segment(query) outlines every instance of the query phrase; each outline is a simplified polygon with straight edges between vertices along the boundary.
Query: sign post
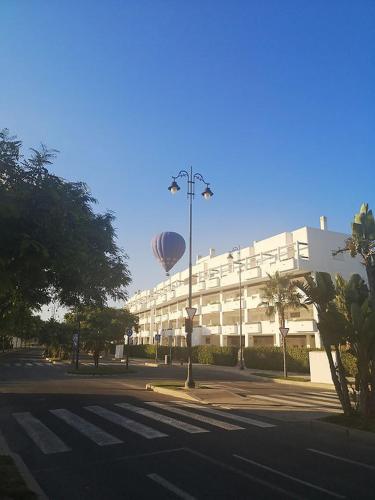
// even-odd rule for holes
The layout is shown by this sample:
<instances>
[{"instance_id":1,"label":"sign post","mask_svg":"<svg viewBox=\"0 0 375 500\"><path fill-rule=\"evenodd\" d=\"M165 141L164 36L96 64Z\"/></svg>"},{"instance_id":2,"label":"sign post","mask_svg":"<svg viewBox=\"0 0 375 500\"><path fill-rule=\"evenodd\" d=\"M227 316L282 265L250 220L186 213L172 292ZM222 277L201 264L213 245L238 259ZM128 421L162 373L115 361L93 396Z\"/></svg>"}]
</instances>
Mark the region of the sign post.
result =
<instances>
[{"instance_id":1,"label":"sign post","mask_svg":"<svg viewBox=\"0 0 375 500\"><path fill-rule=\"evenodd\" d=\"M126 369L128 369L129 361L129 347L130 339L133 334L133 333L132 329L128 329L125 335L124 336L124 341L127 336L126 356Z\"/></svg>"},{"instance_id":2,"label":"sign post","mask_svg":"<svg viewBox=\"0 0 375 500\"><path fill-rule=\"evenodd\" d=\"M158 345L161 338L161 334L159 333L158 335L158 332L155 336L156 345L155 356L155 361L157 364L158 360Z\"/></svg>"},{"instance_id":3,"label":"sign post","mask_svg":"<svg viewBox=\"0 0 375 500\"><path fill-rule=\"evenodd\" d=\"M285 380L287 377L287 372L286 353L286 338L288 334L289 330L289 328L284 327L280 327L279 330L283 340L283 356L284 376Z\"/></svg>"}]
</instances>

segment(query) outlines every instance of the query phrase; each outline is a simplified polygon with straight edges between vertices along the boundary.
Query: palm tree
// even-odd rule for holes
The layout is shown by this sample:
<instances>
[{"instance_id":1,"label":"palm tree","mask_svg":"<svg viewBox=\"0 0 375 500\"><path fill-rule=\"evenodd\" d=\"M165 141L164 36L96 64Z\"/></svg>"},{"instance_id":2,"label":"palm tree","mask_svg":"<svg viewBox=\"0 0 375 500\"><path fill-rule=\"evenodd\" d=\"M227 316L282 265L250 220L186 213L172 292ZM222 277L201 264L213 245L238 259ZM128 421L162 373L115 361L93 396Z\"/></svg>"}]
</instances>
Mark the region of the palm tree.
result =
<instances>
[{"instance_id":1,"label":"palm tree","mask_svg":"<svg viewBox=\"0 0 375 500\"><path fill-rule=\"evenodd\" d=\"M301 301L302 297L297 290L296 285L292 282L292 278L290 274L281 275L277 270L274 275L267 274L269 279L266 285L262 290L261 298L262 300L258 307L266 307L266 312L267 316L273 316L276 312L278 315L280 328L285 328L286 312L291 309L295 309L299 307L307 307ZM284 377L287 378L286 351L286 339L284 335L282 335L283 356L284 366Z\"/></svg>"},{"instance_id":2,"label":"palm tree","mask_svg":"<svg viewBox=\"0 0 375 500\"><path fill-rule=\"evenodd\" d=\"M352 236L347 239L345 243L345 247L334 252L334 254L349 252L352 258L359 255L362 259L362 262L366 270L370 294L370 300L375 308L375 219L371 209L370 211L368 204L362 203L359 213L355 214L353 223L352 224Z\"/></svg>"},{"instance_id":3,"label":"palm tree","mask_svg":"<svg viewBox=\"0 0 375 500\"><path fill-rule=\"evenodd\" d=\"M351 406L345 373L341 357L339 346L343 339L345 328L342 316L340 315L334 302L336 295L335 287L330 274L323 272L316 272L315 276L309 275L304 276L304 282L294 281L295 286L301 290L306 297L304 303L308 305L313 304L317 311L318 317L318 321L317 325L328 360L332 378L336 391L345 414L351 414ZM332 344L334 347L336 355L337 369L332 354Z\"/></svg>"}]
</instances>

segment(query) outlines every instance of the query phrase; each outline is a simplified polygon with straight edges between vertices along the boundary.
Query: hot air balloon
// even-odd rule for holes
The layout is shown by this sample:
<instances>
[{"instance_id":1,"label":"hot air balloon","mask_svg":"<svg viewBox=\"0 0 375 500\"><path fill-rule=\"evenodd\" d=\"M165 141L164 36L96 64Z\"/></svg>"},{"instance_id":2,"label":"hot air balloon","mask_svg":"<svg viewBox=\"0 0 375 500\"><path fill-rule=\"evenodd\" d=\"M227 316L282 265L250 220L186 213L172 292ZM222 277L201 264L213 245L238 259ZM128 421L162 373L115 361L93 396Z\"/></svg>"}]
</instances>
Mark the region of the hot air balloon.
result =
<instances>
[{"instance_id":1,"label":"hot air balloon","mask_svg":"<svg viewBox=\"0 0 375 500\"><path fill-rule=\"evenodd\" d=\"M180 260L184 253L186 246L184 238L180 234L173 232L163 232L154 237L151 243L152 249L155 256L159 261L165 270L168 277L170 269Z\"/></svg>"}]
</instances>

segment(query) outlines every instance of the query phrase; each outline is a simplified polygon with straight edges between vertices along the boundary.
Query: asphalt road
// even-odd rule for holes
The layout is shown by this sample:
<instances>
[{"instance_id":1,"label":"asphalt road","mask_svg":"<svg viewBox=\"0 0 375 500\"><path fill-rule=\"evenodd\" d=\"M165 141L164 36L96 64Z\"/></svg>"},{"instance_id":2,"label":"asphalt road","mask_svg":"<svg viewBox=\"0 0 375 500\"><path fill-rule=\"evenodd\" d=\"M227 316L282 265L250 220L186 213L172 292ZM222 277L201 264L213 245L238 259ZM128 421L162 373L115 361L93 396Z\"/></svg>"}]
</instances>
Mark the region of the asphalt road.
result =
<instances>
[{"instance_id":1,"label":"asphalt road","mask_svg":"<svg viewBox=\"0 0 375 500\"><path fill-rule=\"evenodd\" d=\"M42 359L38 350L0 356L0 429L12 450L20 455L50 500L174 498L191 499L219 498L228 499L327 499L332 498L373 499L375 494L375 445L365 440L345 439L342 434L329 429L312 427L308 419L295 420L278 416L304 410L298 404L304 400L306 389L244 380L234 373L196 368L195 375L223 386L239 386L246 395L263 396L261 413L255 403L229 410L224 407L189 404L144 390L145 382L150 379L182 376L184 368L174 368L169 371L136 366L134 374L110 378L79 377L66 375L65 365L51 365ZM326 391L321 391L321 399L332 397ZM317 401L318 396L311 395L311 401ZM297 405L293 406L292 392ZM274 411L278 403L280 412Z\"/></svg>"}]
</instances>

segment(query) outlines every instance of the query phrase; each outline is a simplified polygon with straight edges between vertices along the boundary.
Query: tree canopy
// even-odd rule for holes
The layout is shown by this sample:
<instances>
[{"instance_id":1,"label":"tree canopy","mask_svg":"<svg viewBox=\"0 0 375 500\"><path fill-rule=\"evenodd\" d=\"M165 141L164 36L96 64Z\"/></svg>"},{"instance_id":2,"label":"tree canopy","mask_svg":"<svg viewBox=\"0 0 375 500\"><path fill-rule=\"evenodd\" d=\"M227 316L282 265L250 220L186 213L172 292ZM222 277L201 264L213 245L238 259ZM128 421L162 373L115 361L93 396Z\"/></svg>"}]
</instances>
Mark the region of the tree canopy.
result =
<instances>
[{"instance_id":1,"label":"tree canopy","mask_svg":"<svg viewBox=\"0 0 375 500\"><path fill-rule=\"evenodd\" d=\"M84 182L70 182L48 171L58 151L47 149L43 144L39 150L33 149L27 158L22 155L22 143L5 129L0 132L0 321L16 310L19 305L35 310L54 299L67 306L89 305L104 306L108 299L126 299L126 287L131 281L125 253L116 244L116 234L113 226L114 216L110 211L100 214L93 212L95 201Z\"/></svg>"}]
</instances>

